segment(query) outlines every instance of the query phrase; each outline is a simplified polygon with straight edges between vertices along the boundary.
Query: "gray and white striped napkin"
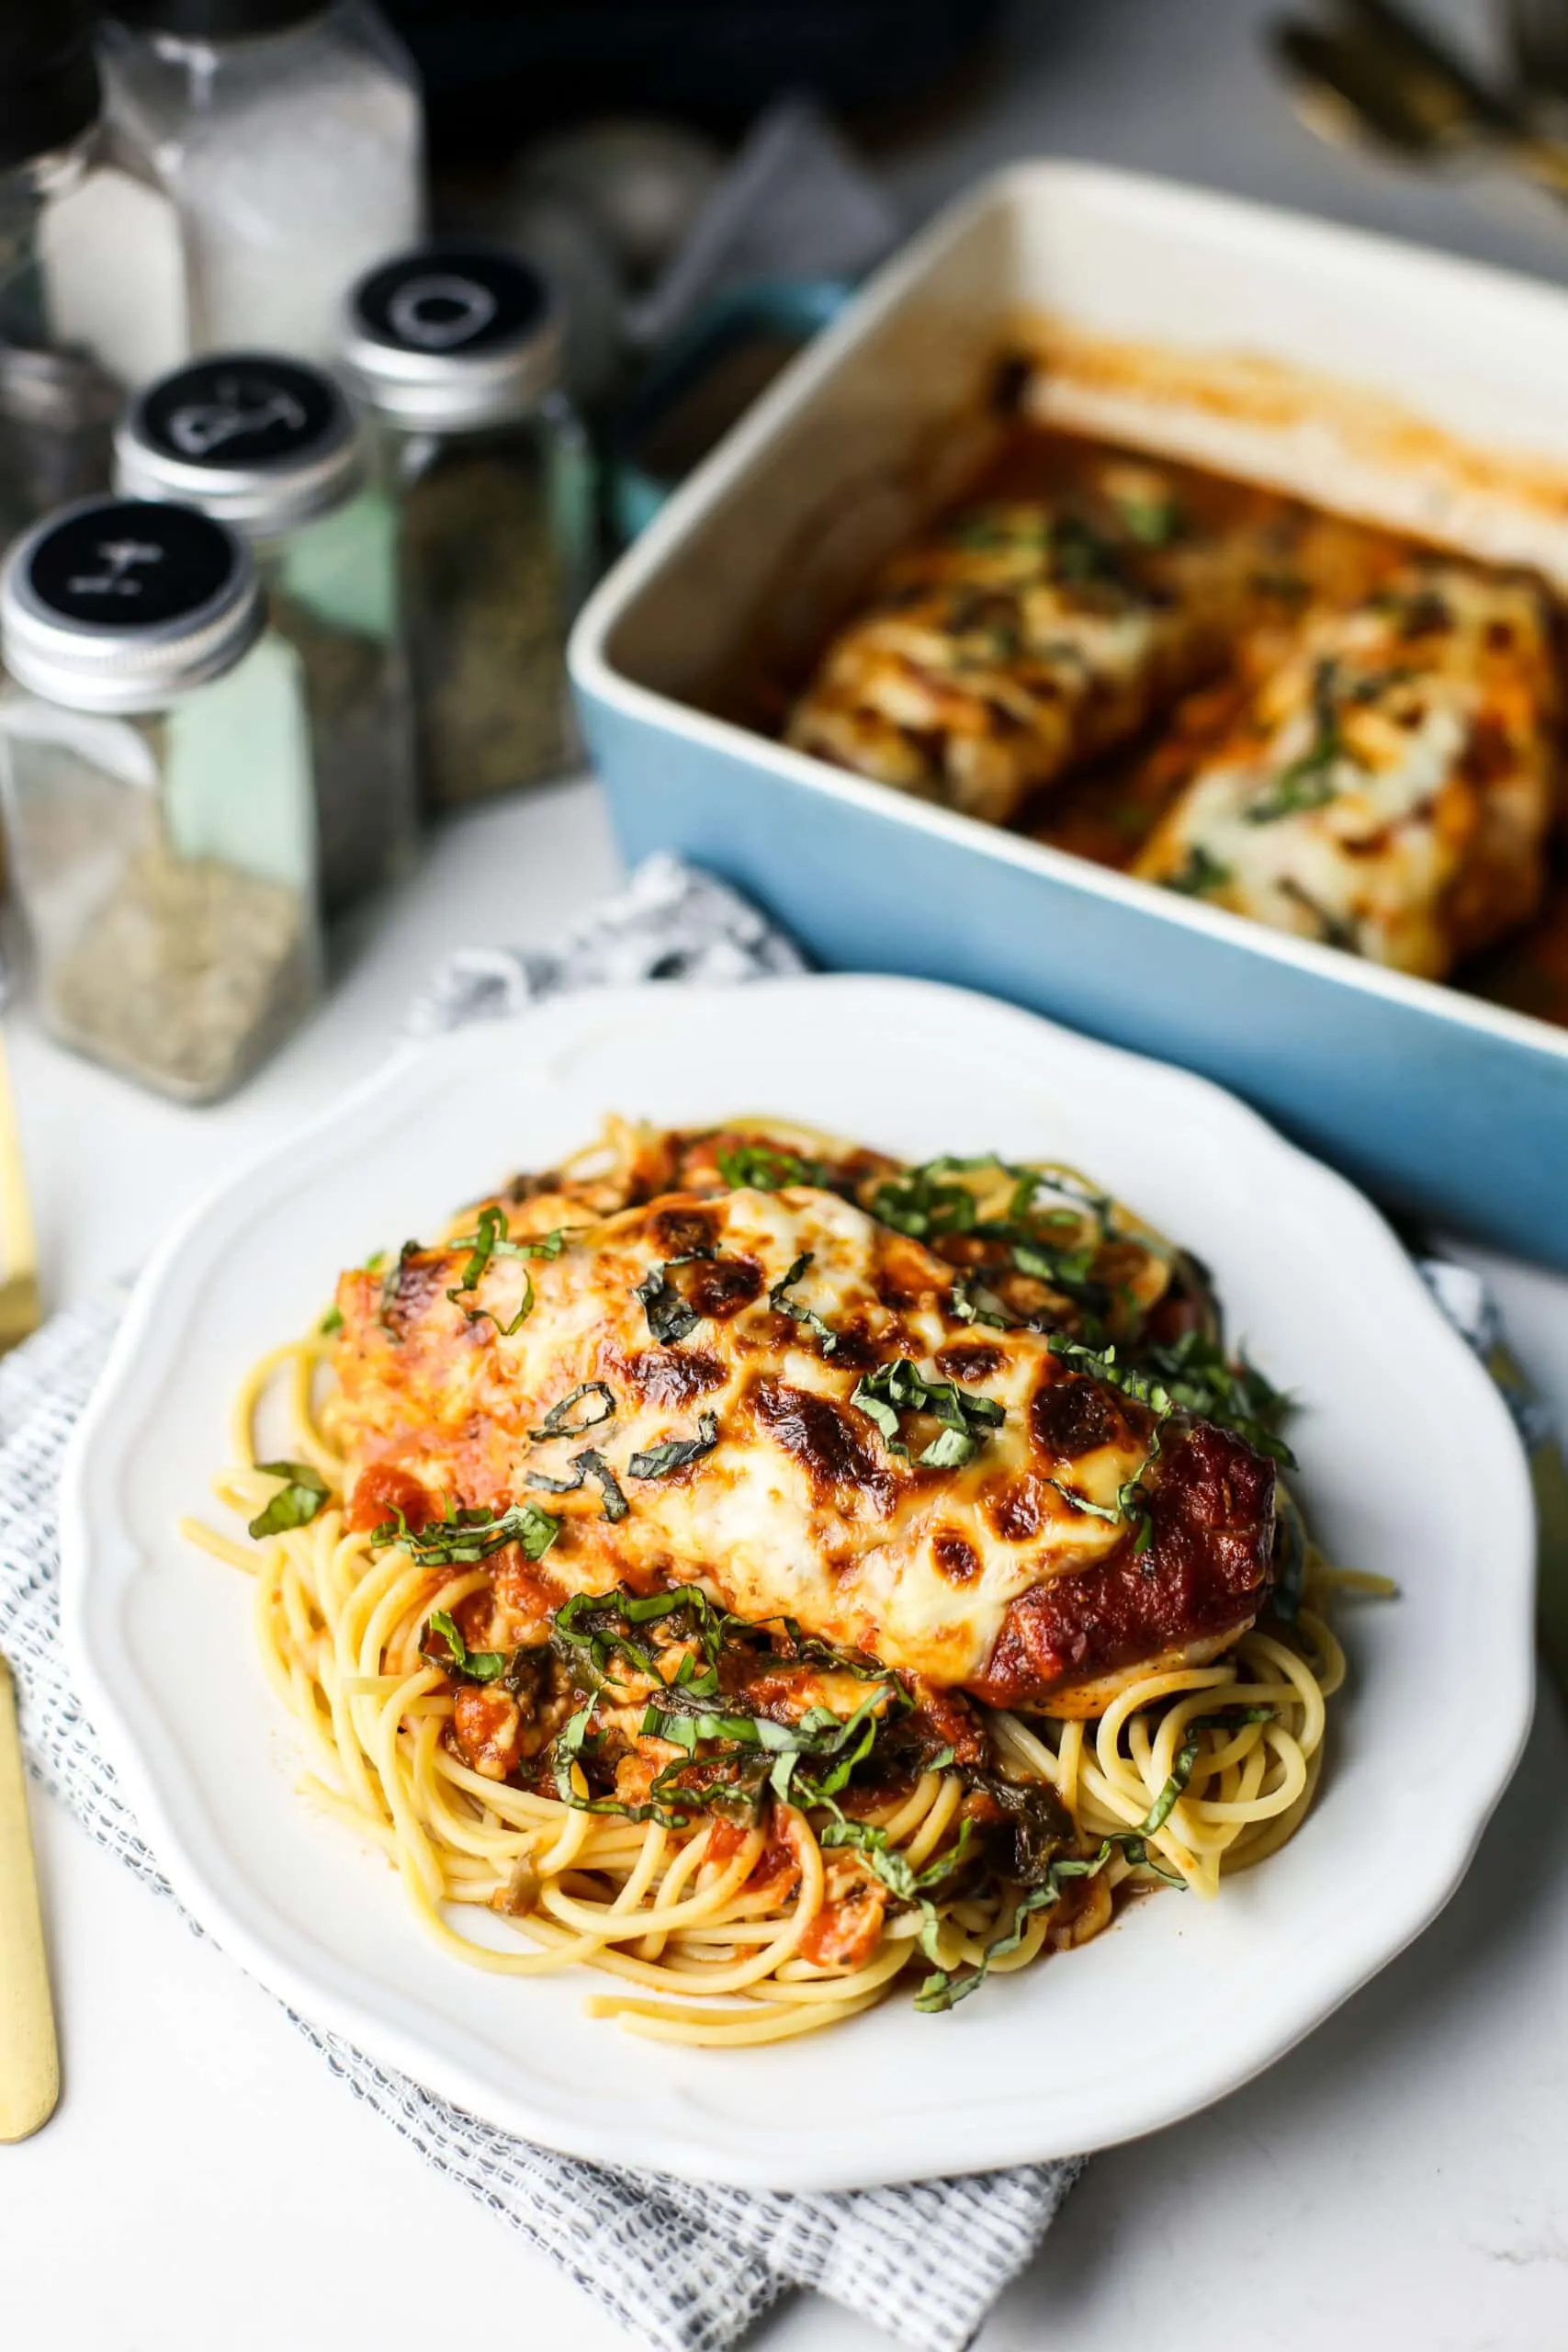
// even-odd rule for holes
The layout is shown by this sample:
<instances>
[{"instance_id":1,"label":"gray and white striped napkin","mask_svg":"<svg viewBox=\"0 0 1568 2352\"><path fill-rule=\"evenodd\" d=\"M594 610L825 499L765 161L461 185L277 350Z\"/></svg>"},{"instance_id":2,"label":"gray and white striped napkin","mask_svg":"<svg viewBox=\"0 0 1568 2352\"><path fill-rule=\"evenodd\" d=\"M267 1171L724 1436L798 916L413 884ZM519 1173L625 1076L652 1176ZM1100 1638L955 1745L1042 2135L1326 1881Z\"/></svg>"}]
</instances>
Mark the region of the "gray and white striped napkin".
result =
<instances>
[{"instance_id":1,"label":"gray and white striped napkin","mask_svg":"<svg viewBox=\"0 0 1568 2352\"><path fill-rule=\"evenodd\" d=\"M491 2127L288 2012L340 2078L421 2153L554 2262L634 2337L661 2352L726 2352L769 2307L794 2289L814 2288L921 2352L961 2352L1001 2290L1030 2259L1080 2167L1074 2160L842 2195L761 2194L584 2162L537 2148ZM124 1301L109 1297L61 1315L0 1364L0 1644L17 1671L28 1760L40 1781L69 1805L94 1837L171 1902L175 1898L140 1833L73 1692L59 1634L57 1500L60 1458L103 1363ZM467 950L453 956L412 1009L410 1028L423 1035L518 1012L544 998L584 987L654 979L737 980L806 968L798 951L752 907L711 878L661 856L640 867L627 889L579 924L558 954Z\"/></svg>"}]
</instances>

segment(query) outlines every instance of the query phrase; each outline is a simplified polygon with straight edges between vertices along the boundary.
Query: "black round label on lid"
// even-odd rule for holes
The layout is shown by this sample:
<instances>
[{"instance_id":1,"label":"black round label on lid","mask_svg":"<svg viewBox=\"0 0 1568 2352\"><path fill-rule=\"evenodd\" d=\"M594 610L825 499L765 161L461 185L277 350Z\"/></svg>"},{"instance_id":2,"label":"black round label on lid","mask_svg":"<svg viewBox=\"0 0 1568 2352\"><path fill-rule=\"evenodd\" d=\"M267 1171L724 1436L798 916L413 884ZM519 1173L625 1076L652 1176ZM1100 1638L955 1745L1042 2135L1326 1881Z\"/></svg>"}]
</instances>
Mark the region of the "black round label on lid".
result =
<instances>
[{"instance_id":1,"label":"black round label on lid","mask_svg":"<svg viewBox=\"0 0 1568 2352\"><path fill-rule=\"evenodd\" d=\"M186 464L231 471L261 467L272 469L311 458L345 430L343 401L330 379L318 369L267 354L239 354L202 359L161 379L142 398L133 422L134 437L161 455Z\"/></svg>"},{"instance_id":2,"label":"black round label on lid","mask_svg":"<svg viewBox=\"0 0 1568 2352\"><path fill-rule=\"evenodd\" d=\"M543 277L525 264L507 254L479 248L434 248L403 255L369 274L356 288L354 306L359 329L377 342L436 358L484 354L525 341L543 323L550 305Z\"/></svg>"},{"instance_id":3,"label":"black round label on lid","mask_svg":"<svg viewBox=\"0 0 1568 2352\"><path fill-rule=\"evenodd\" d=\"M186 506L111 499L68 514L39 539L28 566L27 581L40 605L62 620L119 630L159 628L194 616L231 586L244 558L225 526Z\"/></svg>"}]
</instances>

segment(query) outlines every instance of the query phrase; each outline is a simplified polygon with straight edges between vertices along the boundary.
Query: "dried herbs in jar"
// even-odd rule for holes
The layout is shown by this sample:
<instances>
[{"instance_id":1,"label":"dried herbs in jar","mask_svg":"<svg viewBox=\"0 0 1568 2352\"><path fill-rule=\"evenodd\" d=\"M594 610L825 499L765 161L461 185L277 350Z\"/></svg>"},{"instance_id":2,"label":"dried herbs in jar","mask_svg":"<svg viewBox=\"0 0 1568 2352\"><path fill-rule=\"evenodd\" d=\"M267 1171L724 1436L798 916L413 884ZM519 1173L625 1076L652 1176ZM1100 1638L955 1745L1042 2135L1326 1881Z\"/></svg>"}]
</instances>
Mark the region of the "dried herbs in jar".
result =
<instances>
[{"instance_id":1,"label":"dried herbs in jar","mask_svg":"<svg viewBox=\"0 0 1568 2352\"><path fill-rule=\"evenodd\" d=\"M578 753L566 685L564 648L570 618L587 585L592 549L592 498L585 437L558 385L561 326L541 278L524 263L494 251L434 249L405 255L367 275L352 294L346 366L380 433L386 481L397 504L401 594L407 623L422 789L430 808L455 808L566 771Z\"/></svg>"},{"instance_id":2,"label":"dried herbs in jar","mask_svg":"<svg viewBox=\"0 0 1568 2352\"><path fill-rule=\"evenodd\" d=\"M16 547L0 579L0 647L9 678L0 700L0 783L17 882L33 943L44 1019L62 1041L152 1088L187 1102L208 1102L229 1092L302 1018L321 992L321 956L312 775L302 666L295 650L265 627L265 606L249 550L218 522L179 505L100 499L48 519Z\"/></svg>"}]
</instances>

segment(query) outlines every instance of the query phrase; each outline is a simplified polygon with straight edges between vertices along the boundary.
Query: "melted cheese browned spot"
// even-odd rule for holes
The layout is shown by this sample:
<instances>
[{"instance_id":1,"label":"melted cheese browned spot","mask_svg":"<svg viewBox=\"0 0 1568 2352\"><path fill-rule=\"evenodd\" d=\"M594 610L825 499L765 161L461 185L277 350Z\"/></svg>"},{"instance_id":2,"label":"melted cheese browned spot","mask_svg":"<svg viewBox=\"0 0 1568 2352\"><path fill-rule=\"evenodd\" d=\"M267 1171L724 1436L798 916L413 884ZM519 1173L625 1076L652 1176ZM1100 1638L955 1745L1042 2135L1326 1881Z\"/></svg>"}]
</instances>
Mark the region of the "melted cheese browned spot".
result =
<instances>
[{"instance_id":1,"label":"melted cheese browned spot","mask_svg":"<svg viewBox=\"0 0 1568 2352\"><path fill-rule=\"evenodd\" d=\"M343 1277L331 1432L367 1489L497 1510L526 1498L558 1517L560 1534L537 1564L502 1551L489 1565L495 1597L519 1623L540 1623L570 1594L697 1580L726 1608L754 1623L787 1614L809 1633L945 1688L1007 1689L1015 1704L1043 1703L1076 1679L1122 1668L1250 1621L1267 1588L1272 1537L1272 1468L1235 1440L1173 1416L1149 1462L1145 1410L1058 1361L1042 1329L1012 1327L977 1339L953 1310L953 1267L837 1194L807 1187L665 1196L571 1228L558 1255L527 1262L499 1253L457 1300L468 1248L412 1252L385 1320L380 1276L361 1269ZM942 1433L938 1415L907 1412L894 1442L855 1395L863 1375L900 1358L1001 1410L969 1460L941 1467L919 1458ZM660 1267L699 1318L677 1341L656 1340L643 1297ZM584 1432L545 1435L547 1415L588 1384L604 1384L616 1410ZM715 1443L674 1476L637 1475L631 1464L668 1442L697 1435L699 1413L712 1416ZM1156 1540L1139 1555L1117 1498L1141 1477L1153 1494ZM609 1520L597 1481L572 1484L574 1458L591 1445L625 1489L626 1515ZM791 1300L858 1344L830 1349L814 1327L773 1309L766 1295L805 1257ZM699 1239L705 1256L671 1269L674 1241ZM513 1330L528 1278L535 1305Z\"/></svg>"},{"instance_id":2,"label":"melted cheese browned spot","mask_svg":"<svg viewBox=\"0 0 1568 2352\"><path fill-rule=\"evenodd\" d=\"M618 1361L615 1370L636 1394L649 1405L675 1408L686 1405L726 1382L727 1369L716 1356L698 1347L683 1348L660 1348L631 1354Z\"/></svg>"},{"instance_id":3,"label":"melted cheese browned spot","mask_svg":"<svg viewBox=\"0 0 1568 2352\"><path fill-rule=\"evenodd\" d=\"M893 1484L863 1438L863 1419L832 1399L770 1379L758 1383L753 1400L758 1421L807 1472L817 1493L832 1496L843 1509L854 1510L857 1493L865 1495L876 1508L886 1510L892 1502Z\"/></svg>"},{"instance_id":4,"label":"melted cheese browned spot","mask_svg":"<svg viewBox=\"0 0 1568 2352\"><path fill-rule=\"evenodd\" d=\"M938 1532L933 1540L933 1557L939 1573L953 1584L965 1585L974 1581L981 1572L980 1556L971 1543L957 1532L944 1529Z\"/></svg>"},{"instance_id":5,"label":"melted cheese browned spot","mask_svg":"<svg viewBox=\"0 0 1568 2352\"><path fill-rule=\"evenodd\" d=\"M1043 1448L1068 1462L1117 1442L1123 1427L1122 1417L1110 1391L1099 1385L1078 1377L1055 1378L1043 1384L1031 1402L1032 1429Z\"/></svg>"},{"instance_id":6,"label":"melted cheese browned spot","mask_svg":"<svg viewBox=\"0 0 1568 2352\"><path fill-rule=\"evenodd\" d=\"M961 1382L983 1382L1000 1368L1004 1358L999 1351L985 1342L964 1341L950 1344L939 1350L934 1358L937 1370L944 1376Z\"/></svg>"},{"instance_id":7,"label":"melted cheese browned spot","mask_svg":"<svg viewBox=\"0 0 1568 2352\"><path fill-rule=\"evenodd\" d=\"M730 1258L697 1263L683 1271L683 1279L676 1285L690 1305L704 1317L725 1320L758 1297L763 1286L762 1271L753 1258Z\"/></svg>"}]
</instances>

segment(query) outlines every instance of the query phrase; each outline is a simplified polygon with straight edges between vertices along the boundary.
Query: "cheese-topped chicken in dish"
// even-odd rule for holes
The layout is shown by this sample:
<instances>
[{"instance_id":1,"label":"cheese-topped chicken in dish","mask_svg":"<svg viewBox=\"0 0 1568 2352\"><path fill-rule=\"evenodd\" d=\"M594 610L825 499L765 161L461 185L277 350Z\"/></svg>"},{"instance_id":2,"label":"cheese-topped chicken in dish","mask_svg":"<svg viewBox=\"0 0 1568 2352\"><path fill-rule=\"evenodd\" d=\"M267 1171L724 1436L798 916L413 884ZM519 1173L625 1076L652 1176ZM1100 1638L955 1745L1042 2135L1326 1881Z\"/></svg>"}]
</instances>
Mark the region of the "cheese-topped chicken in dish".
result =
<instances>
[{"instance_id":1,"label":"cheese-topped chicken in dish","mask_svg":"<svg viewBox=\"0 0 1568 2352\"><path fill-rule=\"evenodd\" d=\"M1204 758L1136 862L1134 872L1211 902L1422 976L1438 978L1529 918L1541 899L1556 789L1558 698L1547 605L1535 583L1434 563L1408 567L1359 605L1320 620L1291 660L1267 680L1229 737Z\"/></svg>"},{"instance_id":2,"label":"cheese-topped chicken in dish","mask_svg":"<svg viewBox=\"0 0 1568 2352\"><path fill-rule=\"evenodd\" d=\"M1005 432L960 504L886 565L806 675L781 653L734 706L796 747L870 778L1264 923L1423 978L1447 979L1562 1021L1563 820L1560 600L1545 579L1436 551L1404 533L1195 466L1026 421Z\"/></svg>"},{"instance_id":3,"label":"cheese-topped chicken in dish","mask_svg":"<svg viewBox=\"0 0 1568 2352\"><path fill-rule=\"evenodd\" d=\"M1237 617L1241 592L1255 551L1243 537L1224 540L1186 529L1167 473L1151 464L1111 460L1075 492L978 504L952 516L928 542L891 561L861 614L834 638L787 724L788 741L882 782L998 822L1012 817L1031 794L1128 736L1221 657Z\"/></svg>"},{"instance_id":4,"label":"cheese-topped chicken in dish","mask_svg":"<svg viewBox=\"0 0 1568 2352\"><path fill-rule=\"evenodd\" d=\"M1331 1582L1284 1485L1286 1398L1226 1343L1201 1264L1069 1169L975 1156L912 1164L787 1126L660 1131L614 1122L602 1146L479 1200L443 1237L345 1272L320 1331L258 1367L241 1419L249 1432L272 1377L290 1365L304 1459L246 1459L219 1485L260 1545L257 1623L271 1679L312 1743L319 1793L389 1853L431 1933L486 1967L525 1975L584 1960L634 1984L593 2004L639 2032L723 2046L786 2038L855 2014L915 1966L917 2007L941 2010L1041 1952L1087 1941L1111 1920L1116 1890L1173 1882L1204 1893L1289 1837L1310 1805L1341 1653L1315 1607ZM516 1928L523 1949L478 1952L446 1913L479 1903Z\"/></svg>"},{"instance_id":5,"label":"cheese-topped chicken in dish","mask_svg":"<svg viewBox=\"0 0 1568 2352\"><path fill-rule=\"evenodd\" d=\"M541 1560L510 1559L498 1574L487 1649L545 1638L552 1612L569 1594L700 1578L724 1608L753 1623L788 1615L807 1632L943 1688L958 1686L996 1703L1095 1713L1125 1676L1206 1658L1251 1622L1268 1591L1274 1538L1273 1465L1232 1431L1176 1407L1162 1414L1116 1378L1116 1358L1072 1338L1086 1299L1120 1306L1119 1325L1141 1334L1155 1306L1182 1307L1160 1260L1136 1242L1106 1237L1091 1211L1053 1194L1046 1224L1032 1201L994 1245L1027 1320L999 1298L981 1320L969 1279L919 1238L822 1182L669 1192L588 1224L570 1195L546 1193L479 1212L493 1238L406 1252L390 1276L360 1270L340 1283L335 1431L358 1472L352 1513L378 1524L394 1499L417 1526L450 1498L502 1515L528 1498L547 1498L560 1533Z\"/></svg>"}]
</instances>

